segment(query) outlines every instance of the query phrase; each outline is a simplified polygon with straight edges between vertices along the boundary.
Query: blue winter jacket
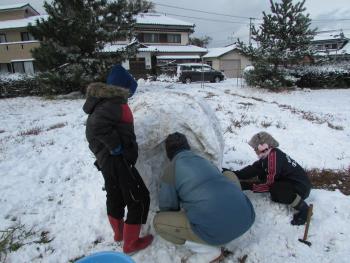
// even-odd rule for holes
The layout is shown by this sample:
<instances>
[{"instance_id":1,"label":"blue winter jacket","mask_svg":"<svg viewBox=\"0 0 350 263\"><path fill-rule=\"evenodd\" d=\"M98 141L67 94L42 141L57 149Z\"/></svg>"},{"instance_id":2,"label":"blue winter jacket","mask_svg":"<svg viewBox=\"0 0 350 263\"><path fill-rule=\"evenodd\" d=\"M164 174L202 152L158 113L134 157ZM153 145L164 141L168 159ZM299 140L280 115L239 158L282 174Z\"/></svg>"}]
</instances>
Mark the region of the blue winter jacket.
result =
<instances>
[{"instance_id":1,"label":"blue winter jacket","mask_svg":"<svg viewBox=\"0 0 350 263\"><path fill-rule=\"evenodd\" d=\"M185 150L178 153L167 168L164 175L161 180L159 199L160 211L178 211L181 207L185 212L191 225L193 231L203 240L212 245L220 245L225 244L245 233L253 224L255 217L254 210L250 201L240 189L231 181L223 175L212 163L188 150Z\"/></svg>"}]
</instances>

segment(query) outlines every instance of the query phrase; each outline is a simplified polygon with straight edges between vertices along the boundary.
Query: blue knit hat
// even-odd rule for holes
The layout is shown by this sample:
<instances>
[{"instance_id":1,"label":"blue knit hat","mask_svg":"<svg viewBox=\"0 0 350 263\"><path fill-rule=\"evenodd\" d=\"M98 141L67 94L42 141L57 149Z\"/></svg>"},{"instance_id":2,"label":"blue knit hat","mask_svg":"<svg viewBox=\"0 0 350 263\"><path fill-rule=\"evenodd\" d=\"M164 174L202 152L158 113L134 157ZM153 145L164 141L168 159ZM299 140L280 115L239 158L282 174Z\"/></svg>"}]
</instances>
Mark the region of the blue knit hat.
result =
<instances>
[{"instance_id":1,"label":"blue knit hat","mask_svg":"<svg viewBox=\"0 0 350 263\"><path fill-rule=\"evenodd\" d=\"M106 84L113 85L128 89L129 89L130 97L134 94L137 88L137 83L127 70L126 70L119 64L115 64L112 68L107 78Z\"/></svg>"}]
</instances>

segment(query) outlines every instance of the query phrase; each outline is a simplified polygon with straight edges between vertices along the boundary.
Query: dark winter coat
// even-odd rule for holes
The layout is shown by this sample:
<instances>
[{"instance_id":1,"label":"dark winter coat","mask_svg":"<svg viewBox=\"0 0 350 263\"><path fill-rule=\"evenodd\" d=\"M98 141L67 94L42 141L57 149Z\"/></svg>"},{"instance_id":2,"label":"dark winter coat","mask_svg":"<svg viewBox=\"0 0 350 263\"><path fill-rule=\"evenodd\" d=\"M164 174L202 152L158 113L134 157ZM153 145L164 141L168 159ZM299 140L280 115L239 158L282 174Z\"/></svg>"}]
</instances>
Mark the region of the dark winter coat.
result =
<instances>
[{"instance_id":1,"label":"dark winter coat","mask_svg":"<svg viewBox=\"0 0 350 263\"><path fill-rule=\"evenodd\" d=\"M134 131L133 116L127 102L129 95L129 90L124 88L112 85L108 85L103 83L91 83L87 90L87 98L83 108L84 112L89 114L86 124L86 137L88 141L90 150L93 152L96 157L98 164L101 168L110 157L111 151L121 146L124 157L131 164L135 164L138 156L138 147Z\"/></svg>"},{"instance_id":2,"label":"dark winter coat","mask_svg":"<svg viewBox=\"0 0 350 263\"><path fill-rule=\"evenodd\" d=\"M239 188L219 171L212 163L189 150L185 150L176 154L161 179L161 183L159 197L159 206L161 211L177 211L182 207L185 211L193 231L203 240L212 245L219 245L227 243L245 233L252 225L255 219L255 213L251 202Z\"/></svg>"},{"instance_id":3,"label":"dark winter coat","mask_svg":"<svg viewBox=\"0 0 350 263\"><path fill-rule=\"evenodd\" d=\"M261 159L246 167L238 171L234 171L239 179L248 179L253 177L258 176L259 180L264 183L254 185L252 190L256 192L267 192L274 183L274 182L281 181L285 180L293 184L293 186L297 189L302 193L306 193L310 191L311 187L311 183L305 171L299 164L286 154L277 148L273 148L270 152L266 158Z\"/></svg>"}]
</instances>

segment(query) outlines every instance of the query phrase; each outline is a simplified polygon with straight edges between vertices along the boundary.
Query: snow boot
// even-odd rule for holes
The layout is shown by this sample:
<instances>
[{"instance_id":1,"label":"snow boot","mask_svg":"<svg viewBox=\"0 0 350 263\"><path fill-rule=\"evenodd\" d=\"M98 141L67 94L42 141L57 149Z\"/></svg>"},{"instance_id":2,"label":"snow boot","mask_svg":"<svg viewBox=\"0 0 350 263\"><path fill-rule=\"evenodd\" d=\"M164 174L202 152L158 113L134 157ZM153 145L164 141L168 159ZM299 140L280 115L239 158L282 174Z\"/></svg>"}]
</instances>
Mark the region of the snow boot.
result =
<instances>
[{"instance_id":1,"label":"snow boot","mask_svg":"<svg viewBox=\"0 0 350 263\"><path fill-rule=\"evenodd\" d=\"M145 248L151 244L153 240L153 236L151 235L147 235L144 237L140 238L139 236L141 229L141 225L135 224L126 224L125 222L124 227L124 233L123 231L124 239L123 252L127 254L131 254L136 252Z\"/></svg>"},{"instance_id":2,"label":"snow boot","mask_svg":"<svg viewBox=\"0 0 350 263\"><path fill-rule=\"evenodd\" d=\"M294 213L293 219L291 222L292 225L303 225L306 223L309 207L304 200L300 200L300 201L294 208L299 211L295 214Z\"/></svg>"},{"instance_id":3,"label":"snow boot","mask_svg":"<svg viewBox=\"0 0 350 263\"><path fill-rule=\"evenodd\" d=\"M123 234L124 220L122 219L117 219L111 216L108 216L108 218L114 232L114 239L117 243L118 242L123 240Z\"/></svg>"}]
</instances>

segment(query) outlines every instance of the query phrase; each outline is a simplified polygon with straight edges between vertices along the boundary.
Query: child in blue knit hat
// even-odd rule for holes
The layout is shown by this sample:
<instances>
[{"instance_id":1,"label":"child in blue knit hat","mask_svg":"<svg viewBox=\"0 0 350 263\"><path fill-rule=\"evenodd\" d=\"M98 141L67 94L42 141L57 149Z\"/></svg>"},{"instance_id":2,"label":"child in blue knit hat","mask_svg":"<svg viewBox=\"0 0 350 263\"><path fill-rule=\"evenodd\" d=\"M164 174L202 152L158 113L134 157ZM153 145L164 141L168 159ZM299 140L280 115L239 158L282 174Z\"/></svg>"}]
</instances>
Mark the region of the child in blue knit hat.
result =
<instances>
[{"instance_id":1,"label":"child in blue knit hat","mask_svg":"<svg viewBox=\"0 0 350 263\"><path fill-rule=\"evenodd\" d=\"M137 83L131 75L120 65L114 65L107 78L107 83L94 83L90 84L87 90L87 99L82 109L88 114L86 125L86 136L90 149L96 158L95 164L102 173L105 181L105 187L107 194L107 212L108 218L114 232L114 240L119 242L124 240L123 247L124 253L132 253L145 248L150 245L153 239L153 235L147 235L140 238L141 225L146 223L149 209L150 201L149 192L140 175L135 166L138 156L138 146L134 129L134 125L132 112L127 103L129 98L135 93L137 87ZM128 213L124 222L125 207L127 207Z\"/></svg>"},{"instance_id":2,"label":"child in blue knit hat","mask_svg":"<svg viewBox=\"0 0 350 263\"><path fill-rule=\"evenodd\" d=\"M130 73L123 68L120 64L115 64L112 68L107 78L107 84L121 87L129 89L129 93L130 93L129 97L133 96L135 92L137 87L137 83L133 77L129 74Z\"/></svg>"}]
</instances>

